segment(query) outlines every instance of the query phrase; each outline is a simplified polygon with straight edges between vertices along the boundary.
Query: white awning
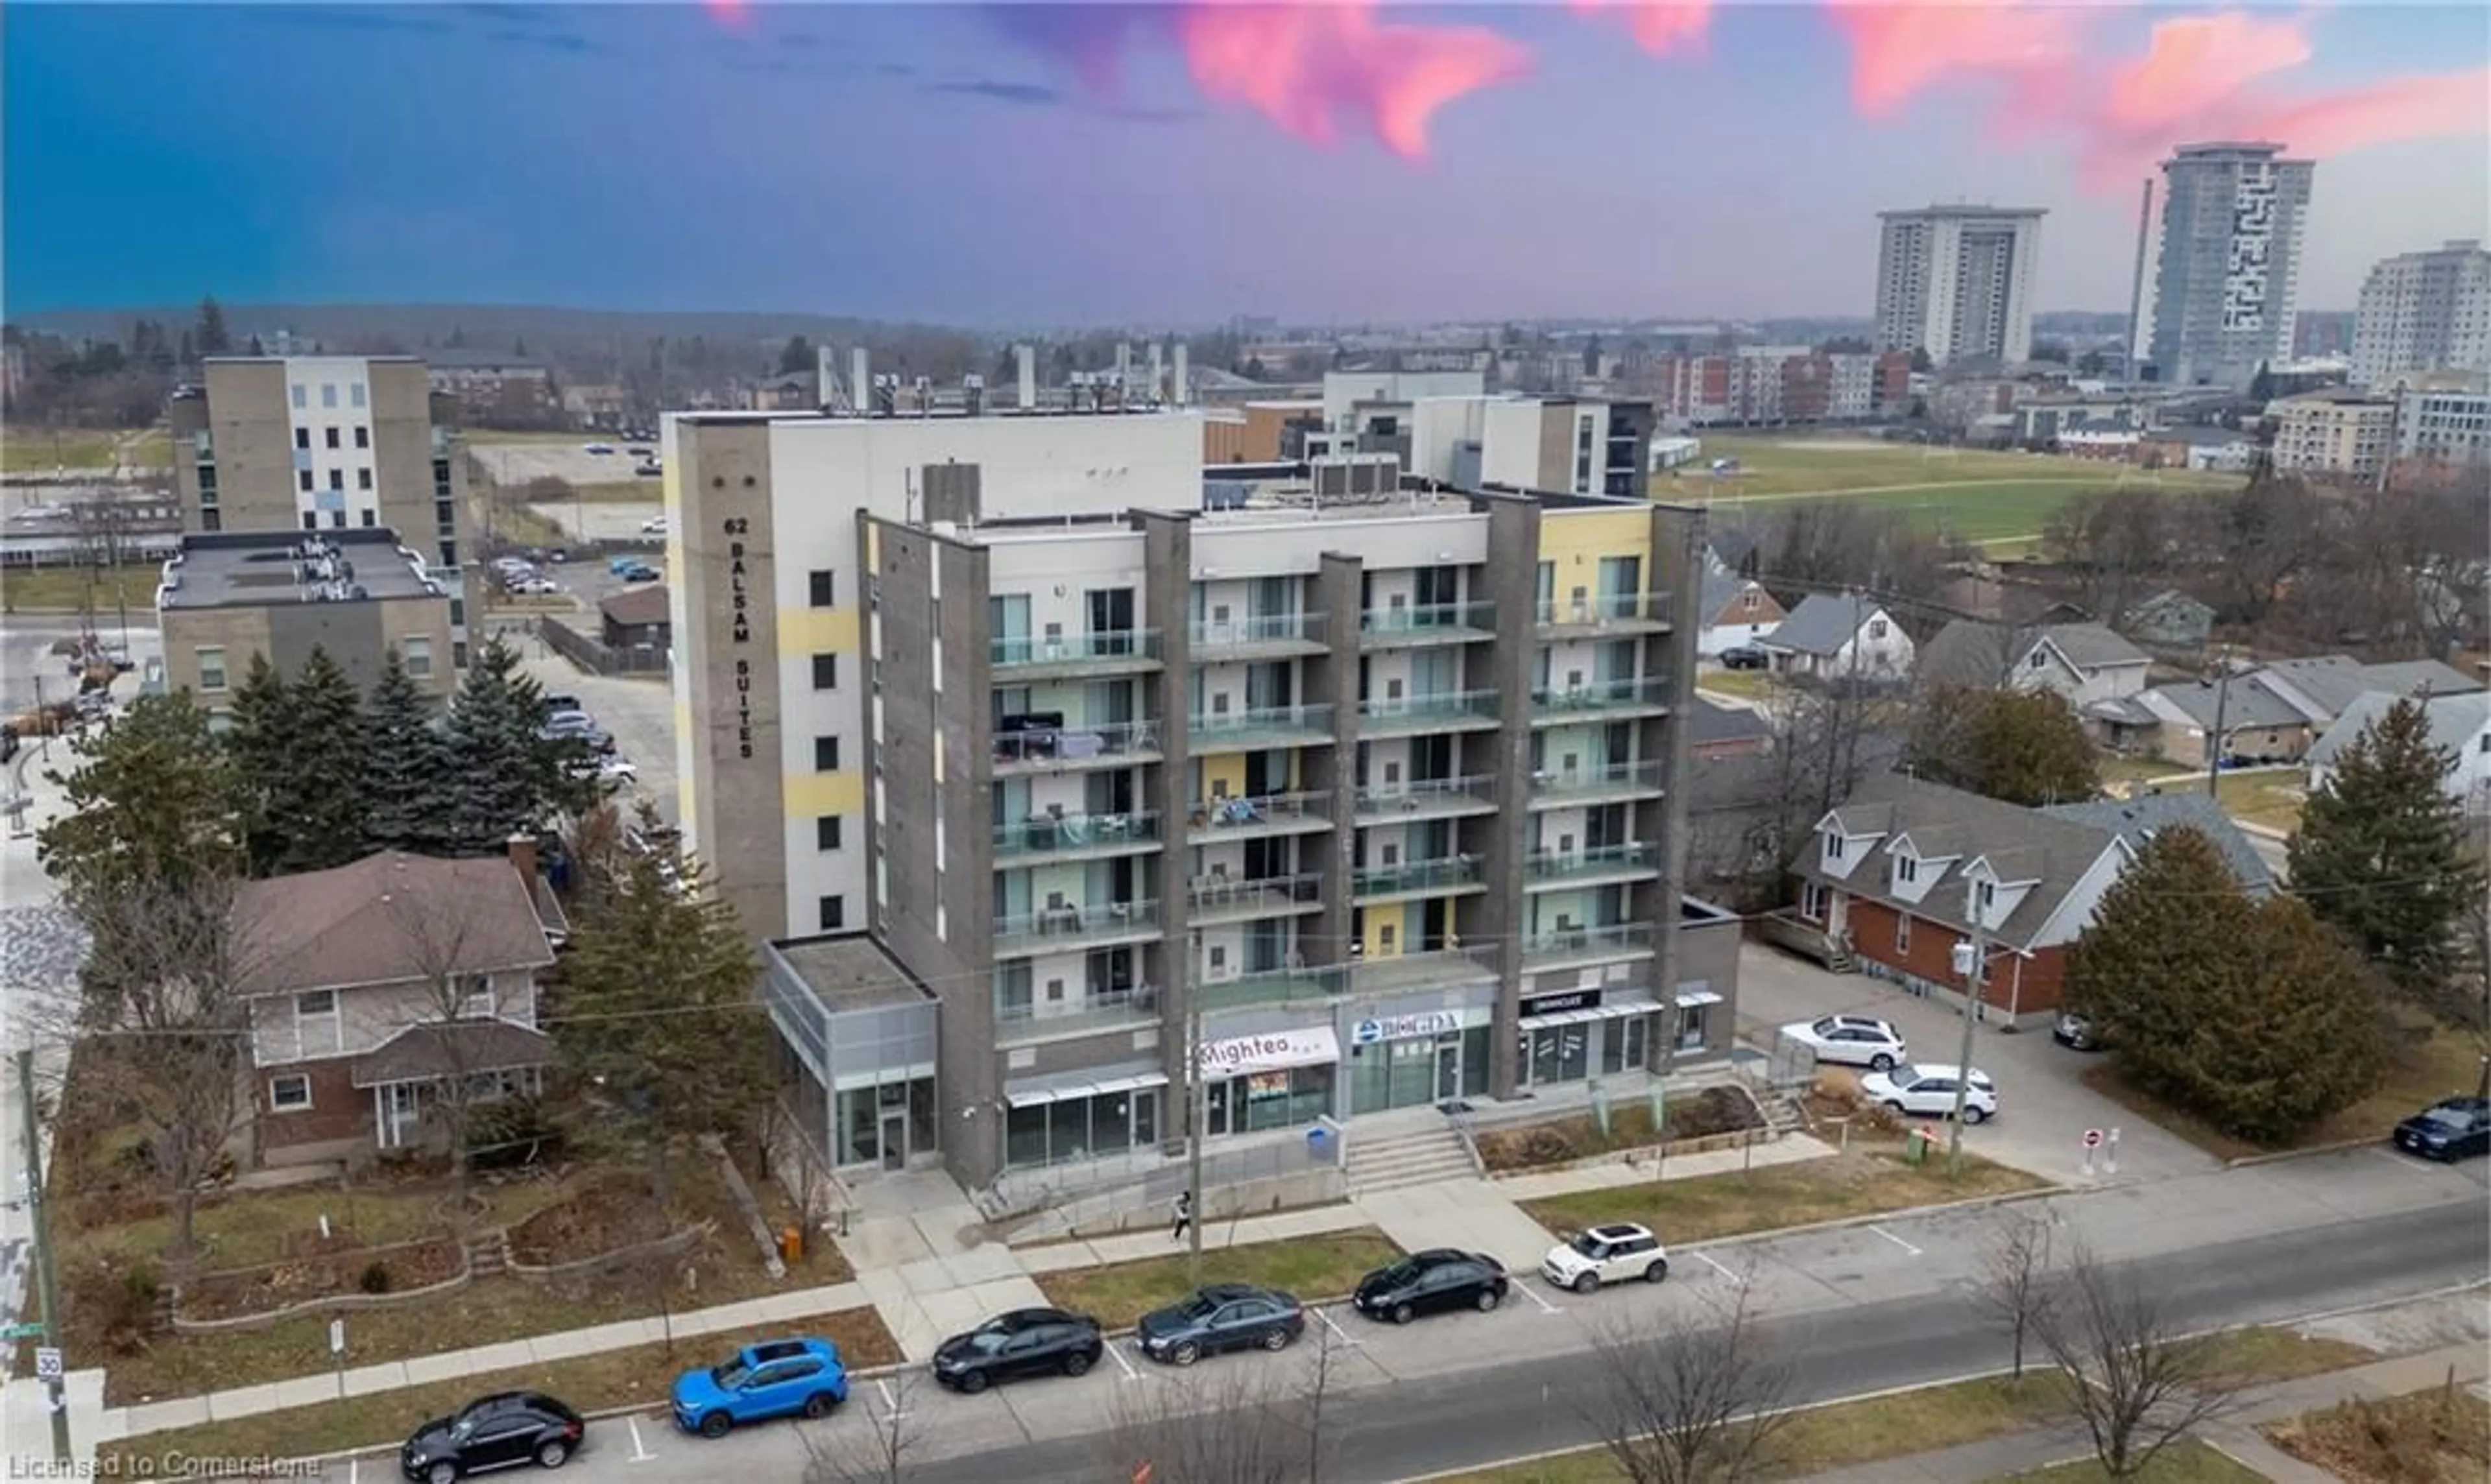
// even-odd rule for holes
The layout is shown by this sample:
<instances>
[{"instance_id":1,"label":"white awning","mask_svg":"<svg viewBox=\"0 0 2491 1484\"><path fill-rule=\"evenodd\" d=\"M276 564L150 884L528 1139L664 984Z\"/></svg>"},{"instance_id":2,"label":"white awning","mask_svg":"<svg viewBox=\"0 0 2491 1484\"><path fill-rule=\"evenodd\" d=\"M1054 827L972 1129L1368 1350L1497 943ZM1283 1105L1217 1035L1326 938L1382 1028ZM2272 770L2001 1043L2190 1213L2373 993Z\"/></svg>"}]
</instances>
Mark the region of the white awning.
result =
<instances>
[{"instance_id":1,"label":"white awning","mask_svg":"<svg viewBox=\"0 0 2491 1484\"><path fill-rule=\"evenodd\" d=\"M1610 999L1598 1005L1551 1013L1546 1015L1523 1017L1518 1023L1521 1028L1536 1029L1583 1023L1613 1018L1625 1018L1657 1012L1661 1007L1656 999L1644 994L1626 994Z\"/></svg>"},{"instance_id":2,"label":"white awning","mask_svg":"<svg viewBox=\"0 0 2491 1484\"><path fill-rule=\"evenodd\" d=\"M1006 1103L1015 1109L1046 1105L1058 1101L1098 1096L1165 1086L1169 1080L1162 1071L1119 1072L1112 1068L1090 1072L1067 1074L1006 1086Z\"/></svg>"},{"instance_id":3,"label":"white awning","mask_svg":"<svg viewBox=\"0 0 2491 1484\"><path fill-rule=\"evenodd\" d=\"M1685 1008L1704 1006L1723 1003L1724 996L1707 989L1703 990L1682 990L1676 997L1676 1005Z\"/></svg>"}]
</instances>

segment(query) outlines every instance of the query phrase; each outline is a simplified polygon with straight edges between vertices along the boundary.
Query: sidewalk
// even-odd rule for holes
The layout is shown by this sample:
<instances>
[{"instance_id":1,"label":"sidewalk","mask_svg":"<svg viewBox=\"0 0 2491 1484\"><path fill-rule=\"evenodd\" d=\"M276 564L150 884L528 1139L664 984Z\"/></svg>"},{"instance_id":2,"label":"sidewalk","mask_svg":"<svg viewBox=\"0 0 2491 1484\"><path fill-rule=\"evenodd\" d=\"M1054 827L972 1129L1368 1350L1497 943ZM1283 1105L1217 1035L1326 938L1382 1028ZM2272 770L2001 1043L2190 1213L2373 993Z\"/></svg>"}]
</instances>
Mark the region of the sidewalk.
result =
<instances>
[{"instance_id":1,"label":"sidewalk","mask_svg":"<svg viewBox=\"0 0 2491 1484\"><path fill-rule=\"evenodd\" d=\"M2452 1370L2459 1385L2482 1382L2491 1363L2480 1344L2464 1344L2383 1359L2345 1370L2252 1388L2242 1397L2242 1406L2205 1433L2204 1440L2279 1484L2332 1484L2333 1475L2294 1459L2257 1436L2258 1426L2357 1398L2385 1399L2444 1384ZM2080 1428L2069 1427L2017 1434L1948 1449L1892 1459L1812 1476L1806 1484L1983 1484L2090 1456L2090 1444Z\"/></svg>"}]
</instances>

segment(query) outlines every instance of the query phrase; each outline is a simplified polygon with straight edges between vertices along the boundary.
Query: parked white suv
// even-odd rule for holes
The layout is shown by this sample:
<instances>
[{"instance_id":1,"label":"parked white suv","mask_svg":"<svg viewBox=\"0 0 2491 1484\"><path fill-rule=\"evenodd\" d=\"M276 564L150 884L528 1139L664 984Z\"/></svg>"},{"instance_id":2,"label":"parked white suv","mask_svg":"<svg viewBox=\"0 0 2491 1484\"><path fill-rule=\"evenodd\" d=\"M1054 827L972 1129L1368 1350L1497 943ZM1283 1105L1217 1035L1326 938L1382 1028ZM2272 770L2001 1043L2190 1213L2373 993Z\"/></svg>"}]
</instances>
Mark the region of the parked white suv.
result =
<instances>
[{"instance_id":1,"label":"parked white suv","mask_svg":"<svg viewBox=\"0 0 2491 1484\"><path fill-rule=\"evenodd\" d=\"M1793 1023L1780 1028L1783 1036L1809 1047L1819 1062L1868 1066L1880 1072L1908 1061L1908 1050L1900 1031L1891 1024L1876 1018L1851 1015L1831 1015L1813 1022Z\"/></svg>"},{"instance_id":2,"label":"parked white suv","mask_svg":"<svg viewBox=\"0 0 2491 1484\"><path fill-rule=\"evenodd\" d=\"M1593 1294L1603 1282L1637 1279L1657 1283L1666 1277L1669 1263L1662 1243L1647 1227L1620 1223L1595 1227L1551 1249L1541 1262L1541 1274L1553 1285L1579 1294Z\"/></svg>"},{"instance_id":3,"label":"parked white suv","mask_svg":"<svg viewBox=\"0 0 2491 1484\"><path fill-rule=\"evenodd\" d=\"M1915 1065L1903 1062L1889 1072L1873 1073L1861 1080L1861 1093L1866 1099L1905 1114L1945 1118L1952 1116L1960 1073L1954 1064ZM1989 1075L1976 1067L1971 1070L1969 1090L1965 1096L1964 1120L1968 1124L1980 1122L1998 1113L1999 1101L1996 1088Z\"/></svg>"}]
</instances>

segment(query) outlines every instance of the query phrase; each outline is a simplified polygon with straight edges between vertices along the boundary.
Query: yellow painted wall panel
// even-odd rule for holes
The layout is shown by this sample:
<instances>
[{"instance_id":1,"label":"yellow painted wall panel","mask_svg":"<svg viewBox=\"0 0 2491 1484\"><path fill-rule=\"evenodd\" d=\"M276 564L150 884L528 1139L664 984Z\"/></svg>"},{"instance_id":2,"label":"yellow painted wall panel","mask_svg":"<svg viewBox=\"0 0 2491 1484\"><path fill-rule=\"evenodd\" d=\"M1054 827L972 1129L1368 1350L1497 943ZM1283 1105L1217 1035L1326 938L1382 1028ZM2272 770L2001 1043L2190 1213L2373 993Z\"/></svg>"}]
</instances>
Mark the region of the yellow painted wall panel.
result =
<instances>
[{"instance_id":1,"label":"yellow painted wall panel","mask_svg":"<svg viewBox=\"0 0 2491 1484\"><path fill-rule=\"evenodd\" d=\"M854 814L862 809L865 797L862 772L849 771L791 773L783 779L783 798L786 816L791 819L802 819L833 814Z\"/></svg>"}]
</instances>

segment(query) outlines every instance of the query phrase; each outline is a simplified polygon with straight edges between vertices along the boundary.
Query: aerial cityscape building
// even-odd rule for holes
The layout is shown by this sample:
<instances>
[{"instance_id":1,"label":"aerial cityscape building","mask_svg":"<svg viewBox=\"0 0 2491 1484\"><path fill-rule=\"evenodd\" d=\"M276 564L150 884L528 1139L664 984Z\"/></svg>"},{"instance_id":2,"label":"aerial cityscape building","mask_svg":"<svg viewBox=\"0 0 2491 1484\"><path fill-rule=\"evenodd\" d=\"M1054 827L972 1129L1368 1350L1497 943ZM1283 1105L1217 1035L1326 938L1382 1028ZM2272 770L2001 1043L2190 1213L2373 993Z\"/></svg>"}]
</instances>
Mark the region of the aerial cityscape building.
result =
<instances>
[{"instance_id":1,"label":"aerial cityscape building","mask_svg":"<svg viewBox=\"0 0 2491 1484\"><path fill-rule=\"evenodd\" d=\"M2352 350L2354 379L2360 384L2383 389L2424 372L2454 371L2477 376L2491 375L2491 253L2476 240L2457 240L2436 249L2400 254L2378 262L2363 284L2356 312Z\"/></svg>"},{"instance_id":2,"label":"aerial cityscape building","mask_svg":"<svg viewBox=\"0 0 2491 1484\"><path fill-rule=\"evenodd\" d=\"M1881 350L1924 351L1939 364L1973 356L2020 363L2031 355L2033 297L2037 271L2042 210L1956 205L1883 212L1874 315L1876 347Z\"/></svg>"},{"instance_id":3,"label":"aerial cityscape building","mask_svg":"<svg viewBox=\"0 0 2491 1484\"><path fill-rule=\"evenodd\" d=\"M2260 369L2292 358L2300 268L2315 166L2311 160L2283 159L2283 143L2212 142L2180 146L2161 165L2163 184L2158 254L2154 276L2150 360L2160 382L2185 387L2217 386L2246 392Z\"/></svg>"}]
</instances>

